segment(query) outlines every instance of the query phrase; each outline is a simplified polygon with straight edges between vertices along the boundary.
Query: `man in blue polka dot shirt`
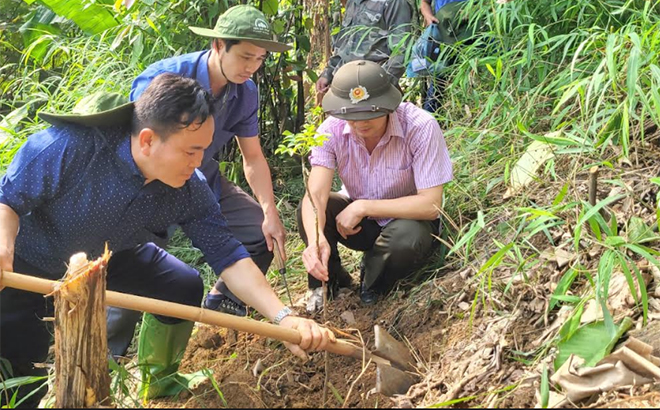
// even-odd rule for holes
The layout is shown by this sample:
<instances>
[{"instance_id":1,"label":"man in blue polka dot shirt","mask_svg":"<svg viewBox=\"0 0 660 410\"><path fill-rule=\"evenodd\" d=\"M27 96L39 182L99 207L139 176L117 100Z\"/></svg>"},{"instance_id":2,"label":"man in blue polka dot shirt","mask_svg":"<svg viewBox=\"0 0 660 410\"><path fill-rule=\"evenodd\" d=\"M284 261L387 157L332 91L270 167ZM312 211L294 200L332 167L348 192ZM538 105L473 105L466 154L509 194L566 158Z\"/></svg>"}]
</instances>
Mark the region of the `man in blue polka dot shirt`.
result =
<instances>
[{"instance_id":1,"label":"man in blue polka dot shirt","mask_svg":"<svg viewBox=\"0 0 660 410\"><path fill-rule=\"evenodd\" d=\"M231 235L216 198L201 173L196 169L212 139L214 126L211 97L196 81L171 74L164 74L155 78L136 102L116 106L117 95L101 95L81 104L87 113L66 115L40 114L52 127L32 135L18 152L0 182L0 268L50 279L60 279L72 254L83 251L91 257L100 256L107 242L113 253L108 266L107 289L194 306L200 306L204 289L198 272L152 243L139 243L144 231L159 232L174 223L178 224L204 254L207 262L237 295L269 319L283 326L299 330L303 338L302 344L286 346L295 354L304 357L306 351L321 349L335 338L330 331L307 319L296 317L277 297L243 245ZM0 291L0 355L11 363L14 377L45 374L45 370L32 365L46 361L51 336L42 318L52 315L52 301L38 294L8 288ZM145 314L139 341L138 358L140 364L148 364L142 374L151 381L142 392L146 398L173 392L167 382L153 382L176 371L194 324L173 318ZM34 406L45 392L41 390L23 404ZM20 392L23 396L31 391L28 385ZM176 385L178 379L169 376L169 383Z\"/></svg>"}]
</instances>

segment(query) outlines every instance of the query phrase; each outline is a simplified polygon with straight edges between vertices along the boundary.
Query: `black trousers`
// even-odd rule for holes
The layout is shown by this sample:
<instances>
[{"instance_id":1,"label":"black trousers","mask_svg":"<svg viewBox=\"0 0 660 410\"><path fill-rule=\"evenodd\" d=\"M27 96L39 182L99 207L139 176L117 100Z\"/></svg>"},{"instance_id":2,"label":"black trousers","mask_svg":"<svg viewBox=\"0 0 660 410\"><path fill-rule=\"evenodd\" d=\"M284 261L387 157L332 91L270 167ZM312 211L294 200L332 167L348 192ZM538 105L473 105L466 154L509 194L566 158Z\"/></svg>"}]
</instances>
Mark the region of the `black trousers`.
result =
<instances>
[{"instance_id":1,"label":"black trousers","mask_svg":"<svg viewBox=\"0 0 660 410\"><path fill-rule=\"evenodd\" d=\"M252 259L262 272L266 275L273 258L273 253L269 251L262 230L264 216L261 206L249 195L236 185L229 181L223 176L218 176L221 186L221 195L219 201L222 212L232 233L245 247ZM123 356L133 340L136 325L143 313L112 307L108 307L108 339L109 347L114 356ZM221 277L216 284L217 289L238 303L242 302L228 288ZM160 246L165 247L168 239L161 239Z\"/></svg>"},{"instance_id":2,"label":"black trousers","mask_svg":"<svg viewBox=\"0 0 660 410\"><path fill-rule=\"evenodd\" d=\"M336 282L338 270L342 268L337 246L338 242L351 249L365 252L363 258L364 267L362 281L366 289L372 289L379 293L387 293L397 281L408 276L421 266L437 242L432 235L438 231L438 220L430 221L395 219L383 227L372 219L364 218L359 225L362 229L357 233L345 239L338 233L336 226L336 218L353 200L337 193L330 193L326 210L326 224L324 230L324 234L331 247L331 255L328 263L329 275L329 286L333 286ZM303 227L300 206L298 212L298 227L300 235L303 241L308 245L308 236ZM321 281L308 274L308 285L310 289L322 286Z\"/></svg>"}]
</instances>

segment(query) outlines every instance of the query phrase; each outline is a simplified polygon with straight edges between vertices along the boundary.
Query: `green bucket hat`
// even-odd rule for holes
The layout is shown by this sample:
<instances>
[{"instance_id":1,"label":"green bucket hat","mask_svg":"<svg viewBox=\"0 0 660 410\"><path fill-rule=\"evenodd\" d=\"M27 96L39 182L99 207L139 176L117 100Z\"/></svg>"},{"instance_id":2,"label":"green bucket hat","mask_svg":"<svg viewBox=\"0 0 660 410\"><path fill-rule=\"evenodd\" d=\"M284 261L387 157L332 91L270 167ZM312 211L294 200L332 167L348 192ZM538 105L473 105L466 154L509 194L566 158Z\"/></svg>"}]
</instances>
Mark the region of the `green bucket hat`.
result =
<instances>
[{"instance_id":1,"label":"green bucket hat","mask_svg":"<svg viewBox=\"0 0 660 410\"><path fill-rule=\"evenodd\" d=\"M129 102L126 97L118 93L96 92L80 100L73 109L71 114L59 114L44 112L38 114L41 119L54 125L67 124L76 124L95 127L99 127L125 124L131 122L134 105L133 102Z\"/></svg>"},{"instance_id":2,"label":"green bucket hat","mask_svg":"<svg viewBox=\"0 0 660 410\"><path fill-rule=\"evenodd\" d=\"M323 109L327 114L341 119L357 121L374 119L394 112L401 102L402 98L401 92L391 83L389 76L381 66L374 62L363 60L357 60L346 64L340 67L335 74L330 89L321 102Z\"/></svg>"},{"instance_id":3,"label":"green bucket hat","mask_svg":"<svg viewBox=\"0 0 660 410\"><path fill-rule=\"evenodd\" d=\"M225 39L242 40L247 41L270 52L282 52L291 49L291 46L276 41L270 25L263 13L254 7L249 5L236 5L226 10L218 19L214 29L210 29L198 27L189 27L190 30L199 35L209 37Z\"/></svg>"}]
</instances>

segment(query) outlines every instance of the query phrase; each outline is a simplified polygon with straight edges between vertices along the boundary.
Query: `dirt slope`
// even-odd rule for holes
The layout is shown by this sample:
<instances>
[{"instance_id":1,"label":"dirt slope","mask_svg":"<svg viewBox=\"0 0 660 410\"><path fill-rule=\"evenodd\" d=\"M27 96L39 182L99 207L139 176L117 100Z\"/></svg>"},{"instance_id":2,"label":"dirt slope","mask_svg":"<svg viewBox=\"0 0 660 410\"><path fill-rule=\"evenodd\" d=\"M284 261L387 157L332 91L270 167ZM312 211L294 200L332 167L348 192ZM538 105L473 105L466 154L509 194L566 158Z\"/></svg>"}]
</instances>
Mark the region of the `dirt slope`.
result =
<instances>
[{"instance_id":1,"label":"dirt slope","mask_svg":"<svg viewBox=\"0 0 660 410\"><path fill-rule=\"evenodd\" d=\"M502 243L515 240L515 230L499 228L514 225L516 213L513 205L477 237L473 246L480 251L481 259L464 264L453 261L452 267L417 287L403 286L375 307L362 307L354 290L330 304L328 319L331 324L355 335L359 333L369 347L373 347L373 325L378 324L409 345L417 358L421 382L411 388L407 395L393 399L372 392L375 382L375 367L371 366L362 373L362 363L351 359L330 355L330 387L326 407L425 407L438 404L445 406L535 407L542 363L551 363L555 350L551 342L563 321L558 308L546 313L551 294L568 266L557 260L557 254L542 251L550 248L569 249L570 233L578 215L562 215L568 224L550 229L551 239L540 233L532 237L526 250L537 249L536 262L524 272L517 271L514 264L503 264L492 272L487 294L478 274L481 265L498 249L493 246L493 237ZM182 370L195 371L203 367L212 369L223 400L209 381L177 399L153 400L151 407L288 407L297 408L322 406L323 354L314 354L309 362L303 364L278 343L261 338L200 325L188 349ZM634 151L629 162L617 163L614 169L600 171L599 199L621 192L627 193L625 198L612 204L608 211L615 213L623 236L632 217L641 218L651 227L656 225L654 212L656 187L648 179L660 173L657 146L648 142ZM535 183L516 205L551 203L566 181L572 181L566 198L587 200L588 164L584 159L565 158L556 163L556 169L575 169L551 183ZM658 386L624 387L620 390L606 393L574 405L578 407L659 407L660 395ZM660 318L660 292L648 266L640 262L639 267L647 274L651 323ZM596 269L603 249L586 240L577 256L588 269ZM625 303L613 307L615 319L630 314L641 328L640 311ZM577 296L589 285L577 280L572 289ZM502 191L493 193L492 206L502 205ZM340 316L351 311L356 324L349 324ZM260 359L263 370L257 376L253 370ZM293 299L302 298L302 291L296 291ZM603 182L616 179L622 183Z\"/></svg>"}]
</instances>

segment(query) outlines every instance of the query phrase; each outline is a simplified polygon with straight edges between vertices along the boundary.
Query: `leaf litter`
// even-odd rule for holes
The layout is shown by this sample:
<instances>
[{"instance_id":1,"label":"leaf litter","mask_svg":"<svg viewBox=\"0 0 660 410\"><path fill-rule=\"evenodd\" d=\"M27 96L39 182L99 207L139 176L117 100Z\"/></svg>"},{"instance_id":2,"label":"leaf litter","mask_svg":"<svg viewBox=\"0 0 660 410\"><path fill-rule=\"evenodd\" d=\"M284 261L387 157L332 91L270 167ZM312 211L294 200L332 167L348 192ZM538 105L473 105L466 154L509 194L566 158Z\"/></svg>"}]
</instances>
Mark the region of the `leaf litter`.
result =
<instances>
[{"instance_id":1,"label":"leaf litter","mask_svg":"<svg viewBox=\"0 0 660 410\"><path fill-rule=\"evenodd\" d=\"M593 289L590 280L596 280L600 259L608 249L585 224L586 233L573 244L579 214L574 206L552 211L562 222L523 239L515 229L491 229L499 226L512 227L520 221L520 213L507 205L508 211L489 223L474 237L472 260L468 262L449 258L447 267L418 286L402 284L389 297L373 307L362 307L355 291L330 303L328 314L329 322L340 326L349 323L369 347L373 342L373 324L379 324L408 345L416 358L421 381L411 387L406 395L390 398L374 393L376 367L362 368L360 361L331 355L331 390L326 407L502 407L537 407L544 366L554 376L553 360L557 357L559 336L569 327L603 319L595 299L579 304ZM295 358L277 341L199 324L185 356L182 371L194 371L204 367L211 369L223 398L209 381L185 397L153 400L152 407L223 407L284 408L320 407L323 378L323 355L316 352L306 364ZM636 152L636 158L618 169L601 168L597 197L601 200L624 194L605 208L615 219L622 241L636 241L648 246L653 246L657 186L648 179L660 174L656 146L644 143ZM633 261L648 289L648 327L642 327L641 295L637 281L634 296L621 269L614 269L608 283L609 291L606 302L615 322L629 316L633 322L633 331L640 340L660 322L660 268L626 248L622 253ZM515 204L552 204L563 187L569 186L562 203L587 200L589 174L586 159L555 157L557 169L577 169L574 174L552 181L545 177L533 179L517 196ZM565 403L563 407L657 407L660 402L660 389L656 382L635 386L617 386L574 402ZM504 243L517 242L526 245L508 251L499 264L493 267L488 280L479 280L480 268ZM263 368L257 378L252 371L259 360ZM496 187L490 195L502 198L503 187ZM574 319L577 306L581 306L585 316ZM655 334L652 348L658 349L659 333ZM551 395L558 394L557 388L551 385ZM559 286L561 299L553 297ZM571 269L578 269L580 274L571 274Z\"/></svg>"}]
</instances>

